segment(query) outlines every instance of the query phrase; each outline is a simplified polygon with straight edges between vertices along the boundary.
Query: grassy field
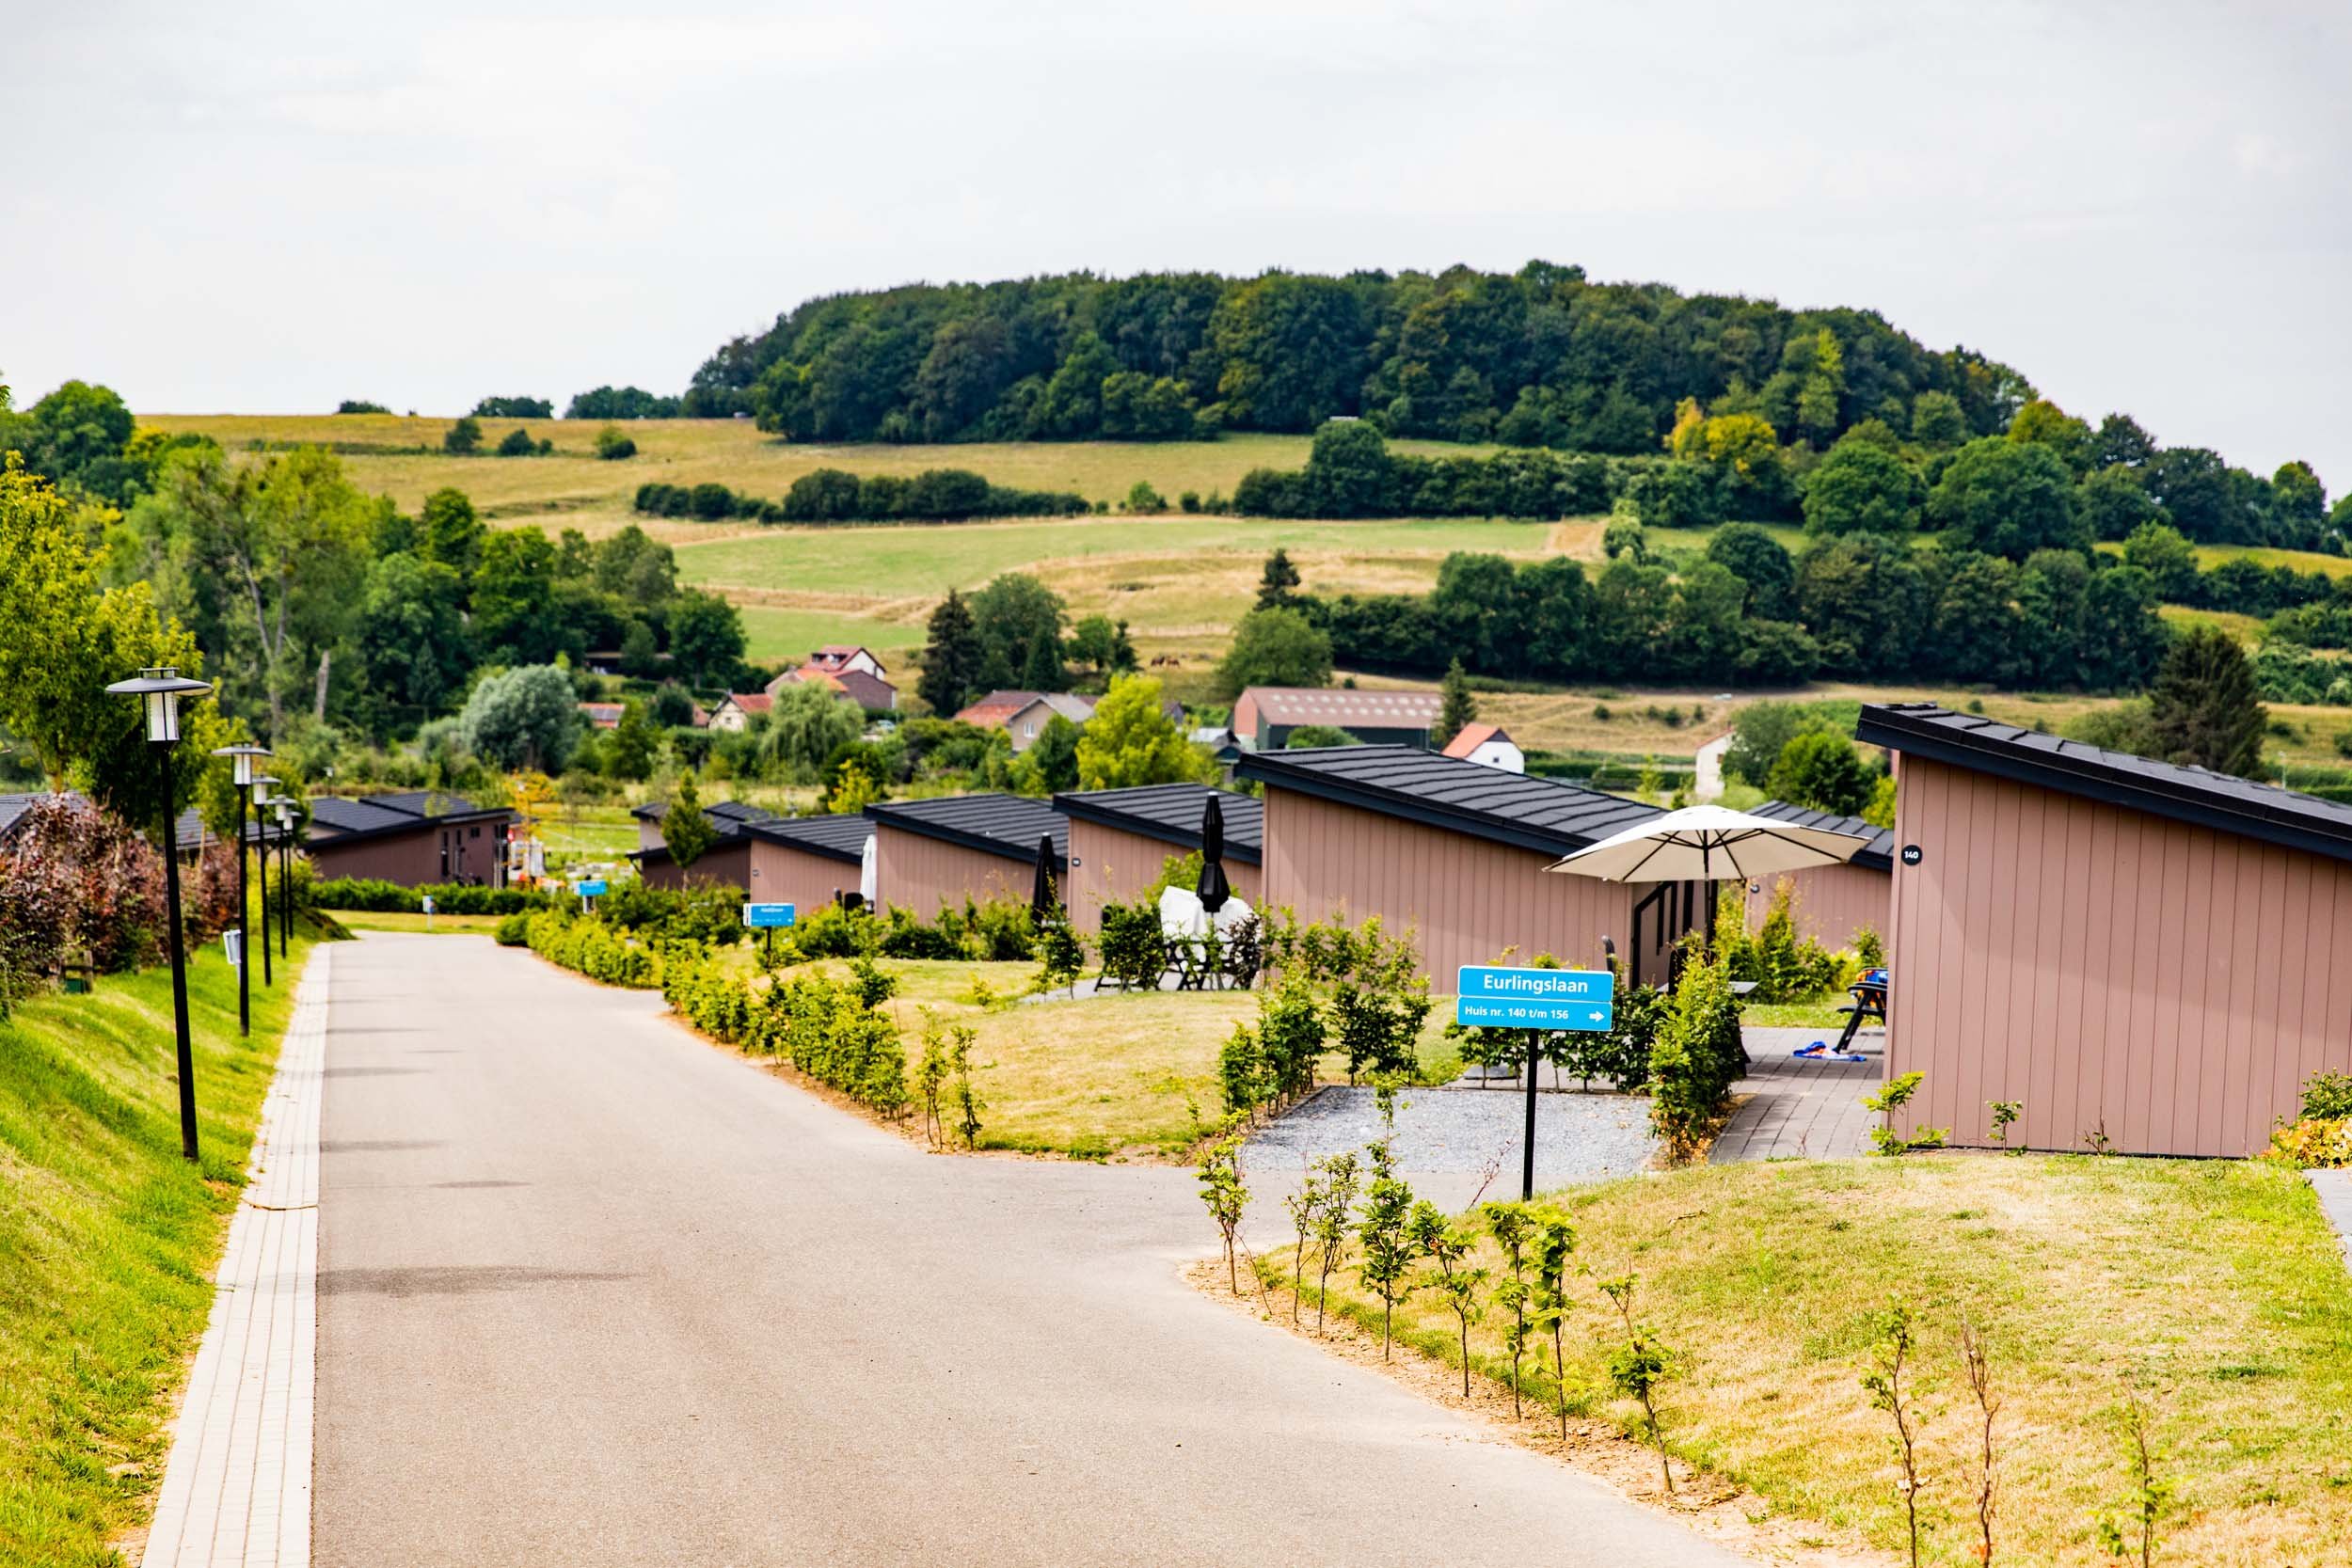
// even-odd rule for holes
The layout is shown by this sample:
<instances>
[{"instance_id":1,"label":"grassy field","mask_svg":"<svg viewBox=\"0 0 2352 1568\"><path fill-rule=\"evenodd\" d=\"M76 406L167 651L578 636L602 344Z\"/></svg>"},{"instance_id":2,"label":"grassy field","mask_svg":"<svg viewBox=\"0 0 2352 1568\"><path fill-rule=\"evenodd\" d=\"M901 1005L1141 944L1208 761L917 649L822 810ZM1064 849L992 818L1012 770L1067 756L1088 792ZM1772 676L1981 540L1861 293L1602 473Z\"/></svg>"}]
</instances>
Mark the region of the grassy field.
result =
<instances>
[{"instance_id":1,"label":"grassy field","mask_svg":"<svg viewBox=\"0 0 2352 1568\"><path fill-rule=\"evenodd\" d=\"M1707 1167L1555 1194L1578 1227L1566 1377L1571 1409L1629 1422L1636 1408L1609 1396L1605 1360L1618 1323L1593 1280L1634 1273L1637 1312L1673 1352L1660 1402L1668 1441L1685 1458L1751 1487L1776 1510L1892 1552L1901 1538L1887 1422L1860 1388L1877 1314L1897 1294L1921 1315L1914 1385L1931 1413L1921 1452L1929 1561L1972 1561L1974 1404L1958 1372L1954 1339L1963 1306L1987 1341L2001 1410L1998 1560L2065 1564L2105 1562L2092 1526L2127 1490L2111 1413L2135 1391L2153 1410L2161 1477L2177 1485L2181 1503L2160 1527L2157 1561L2277 1566L2341 1560L2352 1513L2352 1304L2340 1254L2309 1190L2291 1173L2244 1163L1956 1156ZM1454 1317L1430 1291L1399 1311L1415 1346L1456 1364ZM1508 1370L1493 1318L1471 1332L1474 1367L1489 1378ZM1378 1307L1349 1273L1333 1290L1377 1330Z\"/></svg>"},{"instance_id":2,"label":"grassy field","mask_svg":"<svg viewBox=\"0 0 2352 1568\"><path fill-rule=\"evenodd\" d=\"M1303 466L1310 437L1240 434L1209 443L1057 442L848 447L793 444L768 436L747 420L644 420L622 423L639 449L633 459L605 463L593 455L599 421L484 420L485 454L459 458L439 450L453 417L141 415L140 428L208 434L230 449L321 443L338 447L352 481L414 513L426 494L447 485L465 490L491 516L608 531L630 519L630 499L639 483L717 482L764 499L780 499L799 476L824 466L877 474L911 475L936 467L961 467L1010 487L1077 492L1091 500L1122 502L1136 481L1149 481L1172 505L1183 492L1229 493L1250 467ZM517 425L556 446L548 456L507 459L486 455L488 448ZM1408 440L1391 444L1398 450L1457 453L1492 450Z\"/></svg>"},{"instance_id":3,"label":"grassy field","mask_svg":"<svg viewBox=\"0 0 2352 1568\"><path fill-rule=\"evenodd\" d=\"M190 991L203 1162L193 1167L180 1158L168 971L102 978L91 995L36 997L0 1025L0 1561L50 1566L119 1564L109 1544L144 1519L168 1442L169 1400L209 1313L215 1267L291 1005L307 942L272 989L254 984L253 1040L239 1042L234 974L209 943L190 966Z\"/></svg>"},{"instance_id":4,"label":"grassy field","mask_svg":"<svg viewBox=\"0 0 2352 1568\"><path fill-rule=\"evenodd\" d=\"M416 910L392 911L335 911L336 921L347 929L355 932L369 931L447 934L457 933L482 934L494 930L500 922L500 916L437 913L429 918Z\"/></svg>"},{"instance_id":5,"label":"grassy field","mask_svg":"<svg viewBox=\"0 0 2352 1568\"><path fill-rule=\"evenodd\" d=\"M1216 1071L1218 1053L1235 1024L1256 1019L1256 993L1158 993L1018 1001L1037 971L1034 963L882 959L879 966L898 980L899 992L882 1006L898 1023L912 1066L920 1053L926 1009L942 1022L970 1025L976 1032L977 1089L986 1101L980 1148L1089 1159L1169 1158L1183 1155L1222 1115ZM1448 1007L1435 1007L1419 1047L1424 1066L1452 1076L1459 1060L1440 1031ZM840 979L848 967L838 960L819 960L781 974L821 973ZM975 1000L976 978L998 1000L992 1006ZM748 972L753 960L747 946L738 959Z\"/></svg>"},{"instance_id":6,"label":"grassy field","mask_svg":"<svg viewBox=\"0 0 2352 1568\"><path fill-rule=\"evenodd\" d=\"M766 665L804 658L815 648L835 642L862 644L888 660L890 655L919 647L926 638L920 620L896 623L847 613L748 602L739 607L746 636L745 657L753 663Z\"/></svg>"}]
</instances>

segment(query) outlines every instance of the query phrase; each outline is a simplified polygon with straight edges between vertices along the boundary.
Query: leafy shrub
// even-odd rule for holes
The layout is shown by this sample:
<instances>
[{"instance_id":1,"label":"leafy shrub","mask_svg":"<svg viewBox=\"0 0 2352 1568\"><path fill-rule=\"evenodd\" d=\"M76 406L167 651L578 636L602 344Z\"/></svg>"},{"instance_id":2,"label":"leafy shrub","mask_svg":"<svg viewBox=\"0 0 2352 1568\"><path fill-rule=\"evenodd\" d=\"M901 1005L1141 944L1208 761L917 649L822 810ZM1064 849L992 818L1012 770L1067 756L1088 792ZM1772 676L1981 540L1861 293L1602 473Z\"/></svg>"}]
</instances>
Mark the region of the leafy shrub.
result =
<instances>
[{"instance_id":1,"label":"leafy shrub","mask_svg":"<svg viewBox=\"0 0 2352 1568\"><path fill-rule=\"evenodd\" d=\"M2306 1120L2340 1120L2352 1118L2352 1075L2323 1071L2313 1074L2303 1085L2300 1098L2299 1116Z\"/></svg>"},{"instance_id":2,"label":"leafy shrub","mask_svg":"<svg viewBox=\"0 0 2352 1568\"><path fill-rule=\"evenodd\" d=\"M852 911L836 903L827 903L798 922L790 933L794 949L806 958L851 958L868 950L875 939L874 918L863 911Z\"/></svg>"},{"instance_id":3,"label":"leafy shrub","mask_svg":"<svg viewBox=\"0 0 2352 1568\"><path fill-rule=\"evenodd\" d=\"M1168 964L1157 908L1147 902L1131 904L1106 903L1102 911L1098 942L1104 976L1113 984L1127 990L1155 990Z\"/></svg>"},{"instance_id":4,"label":"leafy shrub","mask_svg":"<svg viewBox=\"0 0 2352 1568\"><path fill-rule=\"evenodd\" d=\"M537 450L537 445L527 430L521 427L516 427L501 439L495 451L497 455L502 457L527 456L533 455Z\"/></svg>"},{"instance_id":5,"label":"leafy shrub","mask_svg":"<svg viewBox=\"0 0 2352 1568\"><path fill-rule=\"evenodd\" d=\"M600 982L631 989L654 989L660 984L662 962L658 953L596 916L578 917L565 911L549 909L526 916L526 943L543 958Z\"/></svg>"},{"instance_id":6,"label":"leafy shrub","mask_svg":"<svg viewBox=\"0 0 2352 1568\"><path fill-rule=\"evenodd\" d=\"M1738 1015L1725 965L1694 943L1686 950L1671 1003L1657 1028L1650 1057L1651 1120L1671 1159L1680 1162L1692 1158L1724 1113L1731 1085L1742 1074L1744 1062Z\"/></svg>"},{"instance_id":7,"label":"leafy shrub","mask_svg":"<svg viewBox=\"0 0 2352 1568\"><path fill-rule=\"evenodd\" d=\"M336 878L318 881L311 890L310 907L329 911L378 912L417 911L425 895L433 897L437 913L502 916L553 907L564 901L560 895L544 890L454 884L405 885L378 879Z\"/></svg>"},{"instance_id":8,"label":"leafy shrub","mask_svg":"<svg viewBox=\"0 0 2352 1568\"><path fill-rule=\"evenodd\" d=\"M1799 1002L1836 989L1842 975L1839 958L1799 929L1793 916L1795 895L1793 879L1783 876L1774 886L1764 921L1753 936L1747 933L1737 884L1726 888L1718 915L1718 944L1730 967L1731 978L1756 982L1752 999L1760 1003Z\"/></svg>"},{"instance_id":9,"label":"leafy shrub","mask_svg":"<svg viewBox=\"0 0 2352 1568\"><path fill-rule=\"evenodd\" d=\"M703 1032L750 1052L785 1056L799 1069L889 1117L902 1115L909 1103L904 1049L892 1022L875 1008L896 984L866 959L857 959L848 983L837 983L818 974L803 974L756 990L707 958L675 964L662 988L673 1007Z\"/></svg>"},{"instance_id":10,"label":"leafy shrub","mask_svg":"<svg viewBox=\"0 0 2352 1568\"><path fill-rule=\"evenodd\" d=\"M78 946L101 974L139 968L159 958L167 942L164 869L159 854L125 822L79 796L49 796L29 806L0 859L0 883L27 882L21 903L29 930L9 940L11 947L22 949L37 970L47 970L66 949ZM49 912L58 897L63 899L62 925Z\"/></svg>"},{"instance_id":11,"label":"leafy shrub","mask_svg":"<svg viewBox=\"0 0 2352 1568\"><path fill-rule=\"evenodd\" d=\"M600 460L618 461L635 457L638 448L632 438L612 426L607 425L599 431L596 440L596 453Z\"/></svg>"},{"instance_id":12,"label":"leafy shrub","mask_svg":"<svg viewBox=\"0 0 2352 1568\"><path fill-rule=\"evenodd\" d=\"M529 946L531 912L517 911L501 917L494 930L494 940L501 946Z\"/></svg>"},{"instance_id":13,"label":"leafy shrub","mask_svg":"<svg viewBox=\"0 0 2352 1568\"><path fill-rule=\"evenodd\" d=\"M2275 1129L2265 1157L2300 1168L2328 1168L2352 1166L2352 1117L2324 1118L2306 1118Z\"/></svg>"},{"instance_id":14,"label":"leafy shrub","mask_svg":"<svg viewBox=\"0 0 2352 1568\"><path fill-rule=\"evenodd\" d=\"M741 891L731 884L706 880L690 882L684 889L654 888L640 882L623 883L605 895L596 913L601 920L653 942L686 941L733 947L743 935L740 914Z\"/></svg>"}]
</instances>

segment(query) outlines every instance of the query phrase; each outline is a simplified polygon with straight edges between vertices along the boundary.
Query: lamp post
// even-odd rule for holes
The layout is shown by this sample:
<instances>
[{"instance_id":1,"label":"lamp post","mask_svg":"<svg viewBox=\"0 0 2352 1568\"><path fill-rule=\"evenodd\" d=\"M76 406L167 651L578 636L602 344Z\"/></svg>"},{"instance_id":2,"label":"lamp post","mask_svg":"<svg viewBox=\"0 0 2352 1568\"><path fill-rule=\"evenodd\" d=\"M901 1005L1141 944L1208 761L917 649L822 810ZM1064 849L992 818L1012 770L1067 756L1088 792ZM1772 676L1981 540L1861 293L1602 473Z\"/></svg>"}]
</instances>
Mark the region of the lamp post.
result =
<instances>
[{"instance_id":1,"label":"lamp post","mask_svg":"<svg viewBox=\"0 0 2352 1568\"><path fill-rule=\"evenodd\" d=\"M138 677L111 684L105 689L111 694L139 697L144 708L147 736L158 758L162 782L162 811L182 1136L183 1156L190 1161L198 1160L199 1148L177 852L172 752L180 737L179 699L210 693L210 684L180 675L174 666L144 668Z\"/></svg>"},{"instance_id":2,"label":"lamp post","mask_svg":"<svg viewBox=\"0 0 2352 1568\"><path fill-rule=\"evenodd\" d=\"M266 749L247 743L215 749L214 755L230 757L239 800L234 834L240 900L237 926L241 1037L249 1037L250 1019L249 990L250 934L246 926L250 904L247 873L246 816L253 790L255 759L270 755Z\"/></svg>"},{"instance_id":3,"label":"lamp post","mask_svg":"<svg viewBox=\"0 0 2352 1568\"><path fill-rule=\"evenodd\" d=\"M276 812L281 832L280 863L280 903L278 935L280 958L287 957L287 944L294 910L292 898L292 867L294 814L291 799L280 795L275 801Z\"/></svg>"},{"instance_id":4,"label":"lamp post","mask_svg":"<svg viewBox=\"0 0 2352 1568\"><path fill-rule=\"evenodd\" d=\"M261 948L263 960L265 986L274 987L273 961L271 937L272 923L268 857L269 851L268 814L271 799L267 787L282 782L274 776L264 774L256 776L253 801L256 838L254 850L260 879Z\"/></svg>"}]
</instances>

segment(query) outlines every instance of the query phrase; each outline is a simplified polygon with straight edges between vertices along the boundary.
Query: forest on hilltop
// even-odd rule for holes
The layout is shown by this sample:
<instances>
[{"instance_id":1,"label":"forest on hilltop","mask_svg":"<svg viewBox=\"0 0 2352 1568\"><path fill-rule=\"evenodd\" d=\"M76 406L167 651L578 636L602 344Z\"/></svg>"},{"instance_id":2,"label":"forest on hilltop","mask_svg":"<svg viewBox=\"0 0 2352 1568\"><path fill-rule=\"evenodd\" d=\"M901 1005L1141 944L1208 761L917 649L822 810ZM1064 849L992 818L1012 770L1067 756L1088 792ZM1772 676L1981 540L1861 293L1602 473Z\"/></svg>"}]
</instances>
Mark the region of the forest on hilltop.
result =
<instances>
[{"instance_id":1,"label":"forest on hilltop","mask_svg":"<svg viewBox=\"0 0 2352 1568\"><path fill-rule=\"evenodd\" d=\"M1593 283L1581 267L1533 261L1515 273L1359 271L1338 277L1272 272L1250 279L1185 272L1110 279L1085 273L984 284L914 285L812 299L783 315L769 331L727 342L697 370L681 409L691 417L749 413L795 440L934 442L1036 438L1188 439L1228 429L1302 434L1335 417L1362 417L1391 435L1633 454L1656 452L1684 398L1719 414L1758 413L1787 439L1823 447L1865 419L1908 435L1924 395L1937 421L1958 415L1962 436L1997 434L2035 392L2018 371L1963 347L1933 351L1867 309L1789 310L1769 301L1680 292L1662 284Z\"/></svg>"}]
</instances>

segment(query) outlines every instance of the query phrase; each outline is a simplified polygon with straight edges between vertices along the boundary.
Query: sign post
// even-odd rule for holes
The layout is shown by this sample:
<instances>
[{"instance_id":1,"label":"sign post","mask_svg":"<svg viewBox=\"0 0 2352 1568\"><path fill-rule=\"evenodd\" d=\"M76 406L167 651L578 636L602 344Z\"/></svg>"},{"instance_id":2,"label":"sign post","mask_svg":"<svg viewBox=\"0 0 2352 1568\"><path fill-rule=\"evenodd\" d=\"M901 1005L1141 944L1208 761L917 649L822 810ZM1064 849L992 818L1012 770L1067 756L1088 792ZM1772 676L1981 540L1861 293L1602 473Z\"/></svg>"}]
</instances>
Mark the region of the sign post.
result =
<instances>
[{"instance_id":1,"label":"sign post","mask_svg":"<svg viewBox=\"0 0 2352 1568\"><path fill-rule=\"evenodd\" d=\"M421 897L421 911L424 917L424 928L429 933L433 929L432 919L437 908L435 899L430 894Z\"/></svg>"},{"instance_id":2,"label":"sign post","mask_svg":"<svg viewBox=\"0 0 2352 1568\"><path fill-rule=\"evenodd\" d=\"M768 956L772 956L772 932L778 928L789 928L796 924L796 906L791 903L769 903L748 902L742 906L742 923L748 928L762 931L763 950Z\"/></svg>"},{"instance_id":3,"label":"sign post","mask_svg":"<svg viewBox=\"0 0 2352 1568\"><path fill-rule=\"evenodd\" d=\"M1462 1025L1539 1031L1607 1032L1613 1026L1614 976L1611 972L1463 965L1458 972L1456 1019ZM1524 1055L1526 1087L1522 1200L1533 1197L1536 1124L1536 1040L1529 1038Z\"/></svg>"},{"instance_id":4,"label":"sign post","mask_svg":"<svg viewBox=\"0 0 2352 1568\"><path fill-rule=\"evenodd\" d=\"M580 880L575 884L575 891L580 896L583 914L593 908L592 901L607 893L607 882L602 877Z\"/></svg>"}]
</instances>

